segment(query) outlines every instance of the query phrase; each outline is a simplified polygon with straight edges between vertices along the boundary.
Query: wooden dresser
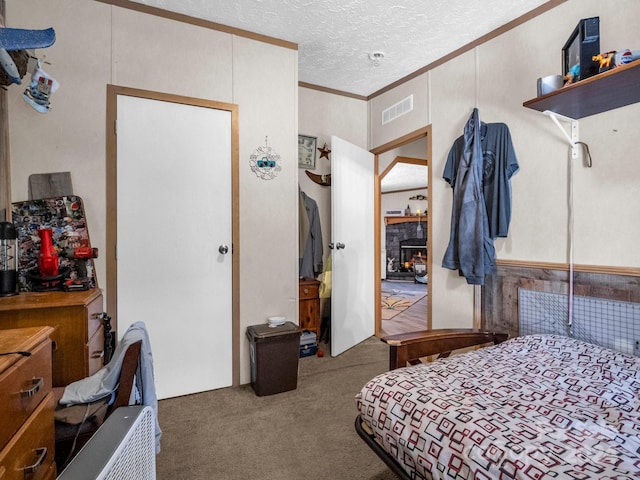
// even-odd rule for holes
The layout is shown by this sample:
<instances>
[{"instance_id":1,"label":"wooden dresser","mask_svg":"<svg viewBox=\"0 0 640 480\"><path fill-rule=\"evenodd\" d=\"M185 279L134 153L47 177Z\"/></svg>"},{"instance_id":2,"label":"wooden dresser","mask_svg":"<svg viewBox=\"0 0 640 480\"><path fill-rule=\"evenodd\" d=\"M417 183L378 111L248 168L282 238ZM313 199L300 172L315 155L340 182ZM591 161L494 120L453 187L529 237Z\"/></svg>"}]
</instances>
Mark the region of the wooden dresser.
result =
<instances>
[{"instance_id":1,"label":"wooden dresser","mask_svg":"<svg viewBox=\"0 0 640 480\"><path fill-rule=\"evenodd\" d=\"M31 327L31 328L0 330L0 353L15 352L29 352L29 356L19 353L0 356L0 480L47 480L56 478L56 465L54 461L55 436L54 431L54 413L55 403L52 391L52 352L50 336L54 330L49 327Z\"/></svg>"},{"instance_id":2,"label":"wooden dresser","mask_svg":"<svg viewBox=\"0 0 640 480\"><path fill-rule=\"evenodd\" d=\"M88 291L72 292L29 292L10 297L0 298L0 329L8 329L39 326L49 326L54 328L51 338L53 345L53 387L63 387L74 381L90 376L102 367L105 347L102 315L103 309L103 299L101 290L96 288Z\"/></svg>"},{"instance_id":3,"label":"wooden dresser","mask_svg":"<svg viewBox=\"0 0 640 480\"><path fill-rule=\"evenodd\" d=\"M319 290L320 282L315 279L299 279L299 327L303 330L307 330L315 332L319 340L320 335L320 309Z\"/></svg>"}]
</instances>

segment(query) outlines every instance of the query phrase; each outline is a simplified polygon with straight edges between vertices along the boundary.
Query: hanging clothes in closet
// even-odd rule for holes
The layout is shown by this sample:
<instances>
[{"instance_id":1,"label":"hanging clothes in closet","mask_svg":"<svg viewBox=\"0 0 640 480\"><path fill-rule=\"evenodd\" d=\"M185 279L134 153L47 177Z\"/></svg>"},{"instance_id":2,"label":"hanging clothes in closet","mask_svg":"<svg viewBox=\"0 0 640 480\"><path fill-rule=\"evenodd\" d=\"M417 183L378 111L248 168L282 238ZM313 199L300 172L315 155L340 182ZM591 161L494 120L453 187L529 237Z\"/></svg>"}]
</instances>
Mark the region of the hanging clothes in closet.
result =
<instances>
[{"instance_id":1,"label":"hanging clothes in closet","mask_svg":"<svg viewBox=\"0 0 640 480\"><path fill-rule=\"evenodd\" d=\"M460 275L465 276L469 284L484 284L484 277L493 272L495 265L495 250L493 244L494 238L507 236L511 217L511 178L519 169L508 126L503 123L493 123L487 124L480 121L478 109L474 109L465 126L464 134L456 140L450 150L442 177L453 187L453 202L450 241L443 259L443 267L460 271Z\"/></svg>"},{"instance_id":2,"label":"hanging clothes in closet","mask_svg":"<svg viewBox=\"0 0 640 480\"><path fill-rule=\"evenodd\" d=\"M299 235L299 252L302 255L299 260L299 276L302 278L314 278L323 271L323 252L322 233L320 219L317 203L300 189L299 194L299 211L300 219L299 224L300 228Z\"/></svg>"}]
</instances>

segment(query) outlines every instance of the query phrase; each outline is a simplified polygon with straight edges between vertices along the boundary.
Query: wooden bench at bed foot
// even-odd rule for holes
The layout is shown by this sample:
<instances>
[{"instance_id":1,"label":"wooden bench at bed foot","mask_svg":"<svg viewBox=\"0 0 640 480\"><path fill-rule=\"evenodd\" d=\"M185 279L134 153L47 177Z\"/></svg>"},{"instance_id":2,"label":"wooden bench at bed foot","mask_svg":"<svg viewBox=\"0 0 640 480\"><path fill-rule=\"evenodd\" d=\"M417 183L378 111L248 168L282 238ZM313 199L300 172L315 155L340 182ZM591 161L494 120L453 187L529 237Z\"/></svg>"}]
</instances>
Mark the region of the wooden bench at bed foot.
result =
<instances>
[{"instance_id":1,"label":"wooden bench at bed foot","mask_svg":"<svg viewBox=\"0 0 640 480\"><path fill-rule=\"evenodd\" d=\"M421 363L420 358L437 355L441 358L449 356L451 352L459 349L489 344L498 344L508 340L508 334L471 329L436 329L434 330L424 330L382 337L381 340L390 346L389 359L389 369L392 370L404 366L408 363L412 365Z\"/></svg>"}]
</instances>

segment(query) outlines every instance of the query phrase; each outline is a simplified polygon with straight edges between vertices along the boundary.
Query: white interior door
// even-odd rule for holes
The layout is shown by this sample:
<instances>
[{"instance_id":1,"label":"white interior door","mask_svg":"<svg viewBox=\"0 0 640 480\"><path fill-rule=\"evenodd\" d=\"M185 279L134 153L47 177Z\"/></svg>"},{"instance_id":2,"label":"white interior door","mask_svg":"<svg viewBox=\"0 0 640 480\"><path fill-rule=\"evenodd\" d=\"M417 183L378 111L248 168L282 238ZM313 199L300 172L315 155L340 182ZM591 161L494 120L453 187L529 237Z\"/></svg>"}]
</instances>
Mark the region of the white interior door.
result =
<instances>
[{"instance_id":1,"label":"white interior door","mask_svg":"<svg viewBox=\"0 0 640 480\"><path fill-rule=\"evenodd\" d=\"M332 246L331 350L332 356L336 356L371 336L375 333L375 293L374 262L374 156L369 152L334 136L331 140L332 157L331 161L332 183L331 188Z\"/></svg>"},{"instance_id":2,"label":"white interior door","mask_svg":"<svg viewBox=\"0 0 640 480\"><path fill-rule=\"evenodd\" d=\"M117 323L120 336L132 322L142 321L146 323L152 346L158 398L168 398L232 385L232 269L231 246L232 235L231 182L231 112L210 108L122 95L117 96Z\"/></svg>"}]
</instances>

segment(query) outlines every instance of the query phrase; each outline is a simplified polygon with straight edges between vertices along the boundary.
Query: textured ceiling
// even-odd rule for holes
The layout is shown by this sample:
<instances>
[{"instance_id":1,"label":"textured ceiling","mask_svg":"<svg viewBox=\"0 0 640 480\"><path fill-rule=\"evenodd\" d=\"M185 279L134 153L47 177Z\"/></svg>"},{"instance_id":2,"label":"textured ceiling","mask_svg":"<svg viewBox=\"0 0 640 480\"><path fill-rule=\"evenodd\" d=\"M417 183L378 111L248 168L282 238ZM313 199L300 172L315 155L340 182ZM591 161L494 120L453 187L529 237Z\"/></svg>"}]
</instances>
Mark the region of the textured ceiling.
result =
<instances>
[{"instance_id":1,"label":"textured ceiling","mask_svg":"<svg viewBox=\"0 0 640 480\"><path fill-rule=\"evenodd\" d=\"M420 69L547 2L546 0L402 0L245 0L133 0L139 3L288 41L299 45L299 81L358 95L367 96ZM368 56L373 52L384 52L384 57L376 67Z\"/></svg>"},{"instance_id":2,"label":"textured ceiling","mask_svg":"<svg viewBox=\"0 0 640 480\"><path fill-rule=\"evenodd\" d=\"M391 170L384 177L381 181L381 192L383 193L401 190L416 189L426 189L427 183L427 166L399 162L395 164ZM426 191L423 193L426 195Z\"/></svg>"}]
</instances>

